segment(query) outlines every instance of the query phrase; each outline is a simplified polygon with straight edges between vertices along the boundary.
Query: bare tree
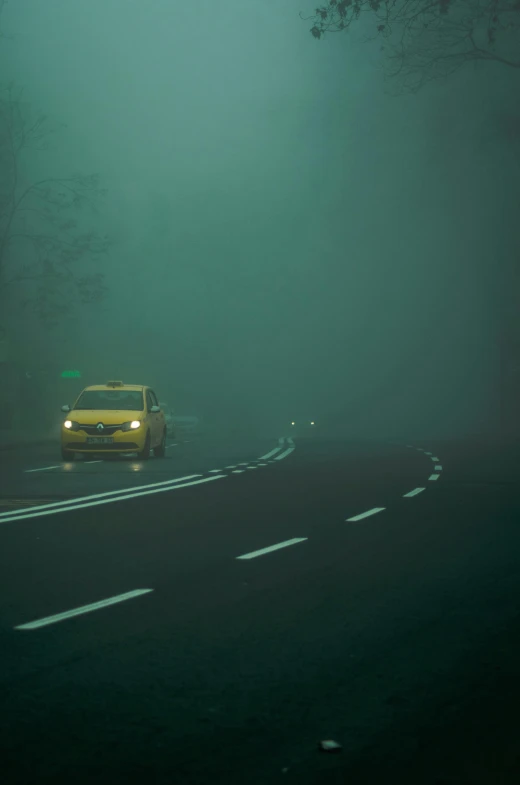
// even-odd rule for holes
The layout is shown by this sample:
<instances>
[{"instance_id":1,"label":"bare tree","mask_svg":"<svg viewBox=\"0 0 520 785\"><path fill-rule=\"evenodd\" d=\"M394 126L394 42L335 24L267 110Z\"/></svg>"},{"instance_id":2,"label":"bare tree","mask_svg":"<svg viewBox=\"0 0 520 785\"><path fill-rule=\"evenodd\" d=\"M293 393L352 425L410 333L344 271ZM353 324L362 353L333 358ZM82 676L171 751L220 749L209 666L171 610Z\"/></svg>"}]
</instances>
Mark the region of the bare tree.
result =
<instances>
[{"instance_id":1,"label":"bare tree","mask_svg":"<svg viewBox=\"0 0 520 785\"><path fill-rule=\"evenodd\" d=\"M64 177L47 177L31 182L25 176L24 154L30 150L46 150L46 138L53 132L43 115L30 120L28 108L21 102L22 95L12 85L6 88L0 100L0 166L3 176L0 188L0 294L4 297L15 297L25 306L30 306L43 320L52 321L74 309L80 304L99 300L104 293L103 274L95 265L95 260L109 249L108 236L82 230L79 213L89 206L95 213L97 200L106 193L100 188L98 175L85 176L77 173ZM94 261L95 272L85 272L86 264L91 268Z\"/></svg>"},{"instance_id":2,"label":"bare tree","mask_svg":"<svg viewBox=\"0 0 520 785\"><path fill-rule=\"evenodd\" d=\"M314 15L305 18L313 21L310 33L319 40L327 33L345 31L364 18L372 27L372 32L365 36L366 40L382 39L382 48L386 55L387 75L396 79L401 90L416 92L428 81L448 77L470 62L491 62L512 69L520 69L520 0L329 0L326 4L316 9Z\"/></svg>"}]
</instances>

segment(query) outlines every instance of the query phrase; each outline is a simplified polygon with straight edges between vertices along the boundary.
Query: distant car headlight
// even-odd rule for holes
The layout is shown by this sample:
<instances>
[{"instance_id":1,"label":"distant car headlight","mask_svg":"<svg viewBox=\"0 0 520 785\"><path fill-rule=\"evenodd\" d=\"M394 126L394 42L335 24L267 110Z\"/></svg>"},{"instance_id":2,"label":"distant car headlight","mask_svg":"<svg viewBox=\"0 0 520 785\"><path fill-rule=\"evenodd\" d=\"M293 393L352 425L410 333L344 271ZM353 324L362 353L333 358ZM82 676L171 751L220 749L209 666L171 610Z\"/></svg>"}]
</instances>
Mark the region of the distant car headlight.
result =
<instances>
[{"instance_id":1,"label":"distant car headlight","mask_svg":"<svg viewBox=\"0 0 520 785\"><path fill-rule=\"evenodd\" d=\"M63 424L66 429L74 431L78 431L80 428L79 423L70 420L66 420Z\"/></svg>"},{"instance_id":2,"label":"distant car headlight","mask_svg":"<svg viewBox=\"0 0 520 785\"><path fill-rule=\"evenodd\" d=\"M314 426L315 424L314 420L313 422L312 420L310 423L311 426Z\"/></svg>"},{"instance_id":3,"label":"distant car headlight","mask_svg":"<svg viewBox=\"0 0 520 785\"><path fill-rule=\"evenodd\" d=\"M141 426L141 422L136 420L132 421L128 421L122 424L121 429L124 431L128 431L137 429Z\"/></svg>"}]
</instances>

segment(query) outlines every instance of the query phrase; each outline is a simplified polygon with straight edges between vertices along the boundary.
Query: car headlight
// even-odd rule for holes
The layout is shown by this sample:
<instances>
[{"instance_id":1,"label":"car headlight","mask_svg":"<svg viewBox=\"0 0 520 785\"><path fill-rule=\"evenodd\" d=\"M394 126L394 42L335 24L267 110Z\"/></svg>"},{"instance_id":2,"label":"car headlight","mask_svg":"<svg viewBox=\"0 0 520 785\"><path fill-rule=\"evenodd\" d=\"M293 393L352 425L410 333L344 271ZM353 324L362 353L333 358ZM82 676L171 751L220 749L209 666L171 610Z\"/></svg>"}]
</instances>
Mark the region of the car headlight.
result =
<instances>
[{"instance_id":1,"label":"car headlight","mask_svg":"<svg viewBox=\"0 0 520 785\"><path fill-rule=\"evenodd\" d=\"M140 427L141 423L140 421L135 420L133 421L128 421L122 424L121 429L124 431L128 431L137 429Z\"/></svg>"},{"instance_id":2,"label":"car headlight","mask_svg":"<svg viewBox=\"0 0 520 785\"><path fill-rule=\"evenodd\" d=\"M66 429L74 431L78 431L80 428L79 423L70 420L66 420L63 424Z\"/></svg>"}]
</instances>

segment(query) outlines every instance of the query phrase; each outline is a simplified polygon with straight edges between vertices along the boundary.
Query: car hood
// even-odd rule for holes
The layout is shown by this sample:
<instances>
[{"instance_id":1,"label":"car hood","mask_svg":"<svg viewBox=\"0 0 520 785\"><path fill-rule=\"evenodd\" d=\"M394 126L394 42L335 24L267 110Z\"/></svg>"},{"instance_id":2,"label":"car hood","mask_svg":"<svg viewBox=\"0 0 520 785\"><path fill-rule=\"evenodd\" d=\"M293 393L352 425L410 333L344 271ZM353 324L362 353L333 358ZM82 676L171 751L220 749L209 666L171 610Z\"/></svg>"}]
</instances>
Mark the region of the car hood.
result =
<instances>
[{"instance_id":1,"label":"car hood","mask_svg":"<svg viewBox=\"0 0 520 785\"><path fill-rule=\"evenodd\" d=\"M81 410L73 410L67 415L67 419L86 425L96 425L101 422L105 425L115 425L134 420L143 420L145 416L144 411L118 410Z\"/></svg>"}]
</instances>

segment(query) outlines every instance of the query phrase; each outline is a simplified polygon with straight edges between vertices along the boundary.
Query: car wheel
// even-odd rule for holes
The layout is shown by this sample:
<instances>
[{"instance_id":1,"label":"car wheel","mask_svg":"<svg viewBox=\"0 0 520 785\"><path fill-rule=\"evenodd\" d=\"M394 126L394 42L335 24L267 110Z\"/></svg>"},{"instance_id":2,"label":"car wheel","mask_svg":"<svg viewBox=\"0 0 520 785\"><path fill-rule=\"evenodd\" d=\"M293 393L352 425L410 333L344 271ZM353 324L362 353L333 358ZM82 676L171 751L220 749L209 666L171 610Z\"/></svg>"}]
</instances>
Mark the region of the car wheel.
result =
<instances>
[{"instance_id":1,"label":"car wheel","mask_svg":"<svg viewBox=\"0 0 520 785\"><path fill-rule=\"evenodd\" d=\"M154 456L158 458L162 458L165 457L166 443L166 431L164 431L163 434L162 439L160 443L157 447L154 448Z\"/></svg>"},{"instance_id":2,"label":"car wheel","mask_svg":"<svg viewBox=\"0 0 520 785\"><path fill-rule=\"evenodd\" d=\"M62 447L61 450L61 455L63 460L66 461L74 461L76 456L76 454L74 451L68 450Z\"/></svg>"},{"instance_id":3,"label":"car wheel","mask_svg":"<svg viewBox=\"0 0 520 785\"><path fill-rule=\"evenodd\" d=\"M139 459L144 460L148 460L150 456L150 432L148 432L146 436L145 442L142 450L138 452Z\"/></svg>"}]
</instances>

